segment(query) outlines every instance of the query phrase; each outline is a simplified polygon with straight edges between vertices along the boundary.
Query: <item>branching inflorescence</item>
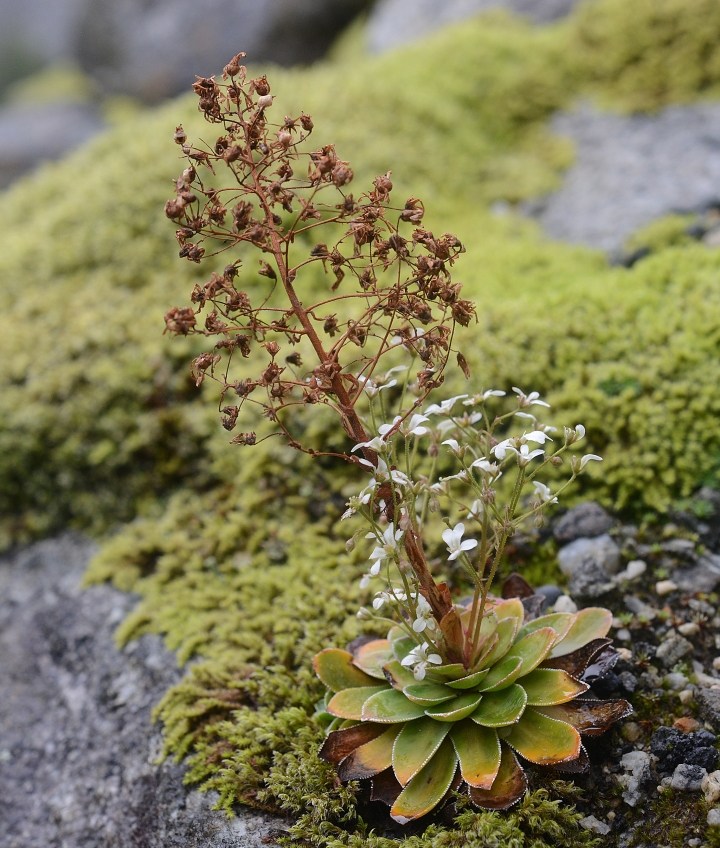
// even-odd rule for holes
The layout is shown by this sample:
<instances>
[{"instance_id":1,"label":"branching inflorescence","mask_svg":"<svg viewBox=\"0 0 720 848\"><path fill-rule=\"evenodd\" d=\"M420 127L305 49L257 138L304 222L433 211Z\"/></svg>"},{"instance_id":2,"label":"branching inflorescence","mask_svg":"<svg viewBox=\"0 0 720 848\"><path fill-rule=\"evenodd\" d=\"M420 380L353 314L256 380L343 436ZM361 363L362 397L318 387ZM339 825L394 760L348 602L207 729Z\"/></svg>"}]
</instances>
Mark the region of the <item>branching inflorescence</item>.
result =
<instances>
[{"instance_id":1,"label":"branching inflorescence","mask_svg":"<svg viewBox=\"0 0 720 848\"><path fill-rule=\"evenodd\" d=\"M358 616L391 627L387 639L356 645L350 653L329 647L316 658L316 671L330 691L317 716L329 723L329 737L321 755L336 763L344 779L374 777L377 796L391 803L393 817L406 822L435 808L457 780L465 780L474 803L491 808L505 807L521 798L526 785L513 751L538 764L583 763L579 732L600 732L629 708L625 702L569 704L589 688L581 679L592 659L607 666L613 661L606 635L611 619L606 610L560 611L541 617L537 603L495 599L490 591L508 540L524 521L542 522L544 512L595 456L575 453L585 433L581 424L560 433L537 419L536 410L549 407L537 394L514 389L514 407L501 409L506 391L490 390L456 396L424 407L428 392L440 386L452 352L468 378L465 356L453 349L456 325L469 326L475 311L449 273L463 246L453 234L437 236L422 227L425 206L416 197L393 207L390 172L375 179L372 190L355 198L349 189L354 173L331 145L305 152L314 124L307 114L270 123L273 99L266 77L248 79L239 54L224 68L223 83L201 78L194 86L204 118L221 129L215 142L202 148L190 145L181 126L174 137L189 162L165 211L176 224L181 256L194 262L238 248L260 250L259 276L268 279L264 290L251 296L237 285L245 273L239 257L191 292L193 307L174 308L165 315L168 331L220 339L191 366L198 385L208 376L220 385L222 426L235 430L243 403L254 403L291 447L316 455L323 453L300 442L295 411L319 403L334 409L353 446L347 453L328 452L364 467L373 476L350 502L344 517L363 520L349 547L364 534L374 542L363 584L382 581L371 610L361 609ZM426 553L434 544L431 514L442 513L447 560L465 572L475 590L467 604L454 603L447 584L435 582ZM569 479L553 491L539 476L569 459ZM230 372L238 351L242 360L261 358L254 376L238 379ZM320 268L329 282L324 295L311 298ZM253 431L234 436L235 444L252 445L259 441ZM230 186L215 187L220 168L228 172ZM439 476L448 460L456 464L454 474Z\"/></svg>"}]
</instances>

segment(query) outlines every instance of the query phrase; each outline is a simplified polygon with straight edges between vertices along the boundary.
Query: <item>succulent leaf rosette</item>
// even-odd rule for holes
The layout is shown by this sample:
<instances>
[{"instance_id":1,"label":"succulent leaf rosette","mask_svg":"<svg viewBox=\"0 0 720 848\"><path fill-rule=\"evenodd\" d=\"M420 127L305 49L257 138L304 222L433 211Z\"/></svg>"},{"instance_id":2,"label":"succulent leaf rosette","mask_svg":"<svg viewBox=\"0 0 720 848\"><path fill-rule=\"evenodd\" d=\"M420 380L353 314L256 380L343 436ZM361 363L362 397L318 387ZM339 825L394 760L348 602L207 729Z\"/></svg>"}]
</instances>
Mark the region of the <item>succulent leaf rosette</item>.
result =
<instances>
[{"instance_id":1,"label":"succulent leaf rosette","mask_svg":"<svg viewBox=\"0 0 720 848\"><path fill-rule=\"evenodd\" d=\"M519 801L527 790L527 778L517 755L531 763L573 773L586 770L589 761L580 737L598 735L633 710L626 700L601 701L584 697L590 687L588 682L610 669L618 656L606 637L613 615L604 608L587 608L575 614L560 612L537 616L539 595L498 599L488 596L488 608L483 619L479 656L470 668L435 657L401 627L392 627L386 639L361 637L344 650L329 647L316 655L313 667L328 690L321 714L331 723L319 756L336 766L341 781L372 779L372 799L387 802L392 818L404 824L426 815L464 782L472 803L488 810L504 810ZM468 607L455 607L464 628L471 613Z\"/></svg>"}]
</instances>

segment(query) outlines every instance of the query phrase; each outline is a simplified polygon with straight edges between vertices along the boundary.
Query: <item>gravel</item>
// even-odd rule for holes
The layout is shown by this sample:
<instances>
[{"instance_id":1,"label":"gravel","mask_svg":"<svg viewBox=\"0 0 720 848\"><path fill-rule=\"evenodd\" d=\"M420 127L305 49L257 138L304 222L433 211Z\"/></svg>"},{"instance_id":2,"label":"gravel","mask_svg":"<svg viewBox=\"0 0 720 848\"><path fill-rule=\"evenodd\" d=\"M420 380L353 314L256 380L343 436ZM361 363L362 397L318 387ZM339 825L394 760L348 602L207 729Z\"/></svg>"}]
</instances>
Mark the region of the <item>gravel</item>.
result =
<instances>
[{"instance_id":1,"label":"gravel","mask_svg":"<svg viewBox=\"0 0 720 848\"><path fill-rule=\"evenodd\" d=\"M0 716L0 848L231 848L254 848L273 843L273 832L285 826L282 820L242 808L233 821L210 809L214 799L182 787L183 767L175 763L154 764L162 746L159 728L151 725L151 709L182 673L158 636L146 635L119 651L112 640L114 630L133 605L134 598L106 586L80 591L79 581L94 548L90 542L70 535L40 543L0 559L0 678L3 682Z\"/></svg>"}]
</instances>

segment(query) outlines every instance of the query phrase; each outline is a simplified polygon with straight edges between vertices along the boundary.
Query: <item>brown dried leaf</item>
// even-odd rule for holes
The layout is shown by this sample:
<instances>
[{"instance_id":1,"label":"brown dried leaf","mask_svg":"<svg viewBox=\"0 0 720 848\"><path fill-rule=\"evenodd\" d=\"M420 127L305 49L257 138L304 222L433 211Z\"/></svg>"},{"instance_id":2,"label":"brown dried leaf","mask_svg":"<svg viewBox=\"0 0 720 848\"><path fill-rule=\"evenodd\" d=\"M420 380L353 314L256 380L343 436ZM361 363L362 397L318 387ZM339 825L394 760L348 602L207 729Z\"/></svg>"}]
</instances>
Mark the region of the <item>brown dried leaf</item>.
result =
<instances>
[{"instance_id":1,"label":"brown dried leaf","mask_svg":"<svg viewBox=\"0 0 720 848\"><path fill-rule=\"evenodd\" d=\"M319 757L329 763L338 764L360 746L369 742L381 735L388 727L370 722L364 722L359 724L330 732L324 741L318 753Z\"/></svg>"}]
</instances>

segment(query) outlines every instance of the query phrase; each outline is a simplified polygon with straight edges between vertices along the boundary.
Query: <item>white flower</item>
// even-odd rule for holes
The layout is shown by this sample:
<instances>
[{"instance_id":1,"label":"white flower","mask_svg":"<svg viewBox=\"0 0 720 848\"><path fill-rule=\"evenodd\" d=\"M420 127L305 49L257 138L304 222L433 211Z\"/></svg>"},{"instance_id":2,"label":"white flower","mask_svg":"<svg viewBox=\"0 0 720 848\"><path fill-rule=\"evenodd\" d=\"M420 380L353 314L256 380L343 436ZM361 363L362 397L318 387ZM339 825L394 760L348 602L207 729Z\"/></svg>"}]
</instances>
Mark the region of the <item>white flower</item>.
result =
<instances>
[{"instance_id":1,"label":"white flower","mask_svg":"<svg viewBox=\"0 0 720 848\"><path fill-rule=\"evenodd\" d=\"M391 478L395 484L401 487L410 486L411 482L407 475L395 469L389 470L385 461L378 457L377 466L363 458L359 458L358 462L374 471L374 476L369 485L360 493L361 503L368 503L370 499L372 492L379 484L385 482Z\"/></svg>"},{"instance_id":2,"label":"white flower","mask_svg":"<svg viewBox=\"0 0 720 848\"><path fill-rule=\"evenodd\" d=\"M506 457L508 450L515 452L516 448L514 443L515 439L507 439L500 442L491 449L491 453L495 455L498 460L503 461Z\"/></svg>"},{"instance_id":3,"label":"white flower","mask_svg":"<svg viewBox=\"0 0 720 848\"><path fill-rule=\"evenodd\" d=\"M532 420L533 422L537 422L536 416L530 413L522 412L518 412L520 411L514 413L516 417L520 417L526 419Z\"/></svg>"},{"instance_id":4,"label":"white flower","mask_svg":"<svg viewBox=\"0 0 720 848\"><path fill-rule=\"evenodd\" d=\"M429 653L430 647L426 644L415 646L401 662L404 667L414 667L413 673L417 680L423 680L426 675L427 664L442 665L442 659L440 655L435 653Z\"/></svg>"},{"instance_id":5,"label":"white flower","mask_svg":"<svg viewBox=\"0 0 720 848\"><path fill-rule=\"evenodd\" d=\"M565 441L566 445L572 444L584 438L586 432L585 427L581 424L577 424L574 429L566 427L564 429Z\"/></svg>"},{"instance_id":6,"label":"white flower","mask_svg":"<svg viewBox=\"0 0 720 848\"><path fill-rule=\"evenodd\" d=\"M426 415L438 414L445 415L449 413L454 405L457 401L468 397L467 393L444 400L439 404L433 404L425 410Z\"/></svg>"},{"instance_id":7,"label":"white flower","mask_svg":"<svg viewBox=\"0 0 720 848\"><path fill-rule=\"evenodd\" d=\"M370 579L371 575L367 573L362 576L360 583L360 589L364 589L368 587L370 583Z\"/></svg>"},{"instance_id":8,"label":"white flower","mask_svg":"<svg viewBox=\"0 0 720 848\"><path fill-rule=\"evenodd\" d=\"M487 400L490 397L502 397L506 395L506 391L496 390L487 390L481 394L475 395L471 399L464 401L464 404L469 406L479 402Z\"/></svg>"},{"instance_id":9,"label":"white flower","mask_svg":"<svg viewBox=\"0 0 720 848\"><path fill-rule=\"evenodd\" d=\"M513 391L518 395L518 403L520 408L521 408L533 405L541 405L549 408L550 404L539 399L539 392L532 392L527 395L520 389L516 387L513 387Z\"/></svg>"},{"instance_id":10,"label":"white flower","mask_svg":"<svg viewBox=\"0 0 720 848\"><path fill-rule=\"evenodd\" d=\"M437 625L430 605L424 597L419 596L416 611L416 619L413 623L413 630L418 633L422 632L426 629L432 631L436 629Z\"/></svg>"},{"instance_id":11,"label":"white flower","mask_svg":"<svg viewBox=\"0 0 720 848\"><path fill-rule=\"evenodd\" d=\"M457 426L455 421L453 419L449 418L442 420L435 425L435 429L438 435L441 436L443 435L448 431L453 429Z\"/></svg>"},{"instance_id":12,"label":"white flower","mask_svg":"<svg viewBox=\"0 0 720 848\"><path fill-rule=\"evenodd\" d=\"M401 434L406 437L413 435L418 437L424 435L428 432L428 428L421 426L424 422L430 420L425 416L417 414L413 414L410 419L403 422L398 429ZM396 416L390 424L383 424L378 429L379 433L383 436L387 435L401 420L401 416Z\"/></svg>"},{"instance_id":13,"label":"white flower","mask_svg":"<svg viewBox=\"0 0 720 848\"><path fill-rule=\"evenodd\" d=\"M453 439L449 439L442 442L442 444L448 446L450 450L457 458L461 458L465 455L466 447L459 444L457 440Z\"/></svg>"},{"instance_id":14,"label":"white flower","mask_svg":"<svg viewBox=\"0 0 720 848\"><path fill-rule=\"evenodd\" d=\"M447 528L442 534L443 541L446 543L450 555L447 559L452 560L457 558L462 552L471 550L477 546L478 541L473 539L461 540L465 530L464 524L458 523L453 529Z\"/></svg>"},{"instance_id":15,"label":"white flower","mask_svg":"<svg viewBox=\"0 0 720 848\"><path fill-rule=\"evenodd\" d=\"M369 441L356 444L351 450L351 453L364 448L368 448L378 453L387 451L387 444L379 435Z\"/></svg>"},{"instance_id":16,"label":"white flower","mask_svg":"<svg viewBox=\"0 0 720 848\"><path fill-rule=\"evenodd\" d=\"M493 477L499 476L500 471L499 466L495 463L490 463L487 459L481 458L476 460L471 464L470 468L477 468Z\"/></svg>"},{"instance_id":17,"label":"white flower","mask_svg":"<svg viewBox=\"0 0 720 848\"><path fill-rule=\"evenodd\" d=\"M363 388L368 397L372 399L378 395L380 391L397 385L397 380L394 379L382 385L378 386L376 382L362 375L357 378L360 383L363 384Z\"/></svg>"},{"instance_id":18,"label":"white flower","mask_svg":"<svg viewBox=\"0 0 720 848\"><path fill-rule=\"evenodd\" d=\"M597 455L584 455L580 461L580 470L584 469L585 465L591 460L596 461L603 461L603 458Z\"/></svg>"},{"instance_id":19,"label":"white flower","mask_svg":"<svg viewBox=\"0 0 720 848\"><path fill-rule=\"evenodd\" d=\"M380 538L373 532L368 533L366 538L375 538L381 543L374 548L369 558L373 563L370 569L370 574L374 576L379 573L382 562L387 559L393 557L397 554L397 542L404 536L404 531L400 529L395 530L394 523L390 522Z\"/></svg>"},{"instance_id":20,"label":"white flower","mask_svg":"<svg viewBox=\"0 0 720 848\"><path fill-rule=\"evenodd\" d=\"M557 497L553 497L548 486L539 481L534 481L535 493L543 503L548 503L553 504L558 502Z\"/></svg>"},{"instance_id":21,"label":"white flower","mask_svg":"<svg viewBox=\"0 0 720 848\"><path fill-rule=\"evenodd\" d=\"M482 502L477 498L472 504L468 512L468 517L473 518L477 520L481 520L484 514L484 506Z\"/></svg>"},{"instance_id":22,"label":"white flower","mask_svg":"<svg viewBox=\"0 0 720 848\"><path fill-rule=\"evenodd\" d=\"M518 466L523 467L527 466L532 459L536 457L541 456L546 452L542 449L537 449L530 451L527 445L523 443L520 447L519 451L516 450Z\"/></svg>"},{"instance_id":23,"label":"white flower","mask_svg":"<svg viewBox=\"0 0 720 848\"><path fill-rule=\"evenodd\" d=\"M552 441L552 439L548 436L546 432L539 430L535 430L528 434L524 434L520 439L521 443L525 443L527 441L532 441L539 444L543 444L547 441Z\"/></svg>"},{"instance_id":24,"label":"white flower","mask_svg":"<svg viewBox=\"0 0 720 848\"><path fill-rule=\"evenodd\" d=\"M464 482L468 482L469 480L468 472L464 469L457 473L458 474L447 476L449 477L440 478L442 482L445 482L453 480L458 480Z\"/></svg>"}]
</instances>

